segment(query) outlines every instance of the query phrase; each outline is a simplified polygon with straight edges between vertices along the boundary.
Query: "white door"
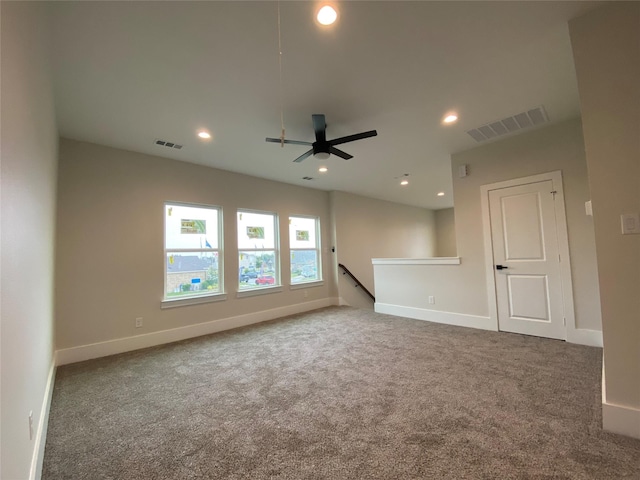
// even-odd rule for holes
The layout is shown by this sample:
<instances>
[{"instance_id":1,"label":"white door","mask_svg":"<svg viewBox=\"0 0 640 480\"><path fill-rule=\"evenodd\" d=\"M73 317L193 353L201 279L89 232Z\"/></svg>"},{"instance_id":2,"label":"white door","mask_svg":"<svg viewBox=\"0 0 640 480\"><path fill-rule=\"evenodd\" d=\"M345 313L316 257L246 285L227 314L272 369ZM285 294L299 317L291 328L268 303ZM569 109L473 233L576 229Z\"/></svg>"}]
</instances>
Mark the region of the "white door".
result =
<instances>
[{"instance_id":1,"label":"white door","mask_svg":"<svg viewBox=\"0 0 640 480\"><path fill-rule=\"evenodd\" d=\"M499 330L504 331L564 340L566 335L556 219L555 206L555 194L551 180L537 182L493 190L489 190L489 207Z\"/></svg>"}]
</instances>

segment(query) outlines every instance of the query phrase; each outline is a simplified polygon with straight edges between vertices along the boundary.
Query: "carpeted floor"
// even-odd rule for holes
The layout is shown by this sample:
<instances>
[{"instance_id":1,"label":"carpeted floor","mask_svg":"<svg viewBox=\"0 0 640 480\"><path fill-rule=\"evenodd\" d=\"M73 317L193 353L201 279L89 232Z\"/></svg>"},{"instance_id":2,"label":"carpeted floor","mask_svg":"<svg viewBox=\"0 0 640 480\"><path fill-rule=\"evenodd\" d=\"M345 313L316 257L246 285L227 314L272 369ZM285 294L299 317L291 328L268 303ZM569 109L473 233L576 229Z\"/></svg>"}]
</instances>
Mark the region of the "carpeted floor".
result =
<instances>
[{"instance_id":1,"label":"carpeted floor","mask_svg":"<svg viewBox=\"0 0 640 480\"><path fill-rule=\"evenodd\" d=\"M223 333L58 368L44 459L43 479L464 479L640 479L640 441L602 432L600 394L601 350L545 339L461 328L399 318L346 307L333 307Z\"/></svg>"}]
</instances>

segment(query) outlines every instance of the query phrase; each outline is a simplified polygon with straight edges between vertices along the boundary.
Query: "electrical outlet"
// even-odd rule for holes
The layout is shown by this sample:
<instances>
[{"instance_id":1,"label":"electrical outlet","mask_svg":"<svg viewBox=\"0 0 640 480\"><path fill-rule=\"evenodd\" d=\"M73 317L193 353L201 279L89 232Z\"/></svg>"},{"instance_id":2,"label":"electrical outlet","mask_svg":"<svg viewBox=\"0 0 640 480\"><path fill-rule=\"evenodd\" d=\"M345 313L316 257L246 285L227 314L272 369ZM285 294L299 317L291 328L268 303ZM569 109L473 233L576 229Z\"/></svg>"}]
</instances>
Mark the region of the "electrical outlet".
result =
<instances>
[{"instance_id":1,"label":"electrical outlet","mask_svg":"<svg viewBox=\"0 0 640 480\"><path fill-rule=\"evenodd\" d=\"M29 439L32 440L33 438L33 412L31 411L30 410L28 419L29 425Z\"/></svg>"},{"instance_id":2,"label":"electrical outlet","mask_svg":"<svg viewBox=\"0 0 640 480\"><path fill-rule=\"evenodd\" d=\"M135 320L135 328L141 328L143 325L143 317L137 317Z\"/></svg>"},{"instance_id":3,"label":"electrical outlet","mask_svg":"<svg viewBox=\"0 0 640 480\"><path fill-rule=\"evenodd\" d=\"M435 297L433 296L429 296L428 299L428 303L431 304L435 304Z\"/></svg>"}]
</instances>

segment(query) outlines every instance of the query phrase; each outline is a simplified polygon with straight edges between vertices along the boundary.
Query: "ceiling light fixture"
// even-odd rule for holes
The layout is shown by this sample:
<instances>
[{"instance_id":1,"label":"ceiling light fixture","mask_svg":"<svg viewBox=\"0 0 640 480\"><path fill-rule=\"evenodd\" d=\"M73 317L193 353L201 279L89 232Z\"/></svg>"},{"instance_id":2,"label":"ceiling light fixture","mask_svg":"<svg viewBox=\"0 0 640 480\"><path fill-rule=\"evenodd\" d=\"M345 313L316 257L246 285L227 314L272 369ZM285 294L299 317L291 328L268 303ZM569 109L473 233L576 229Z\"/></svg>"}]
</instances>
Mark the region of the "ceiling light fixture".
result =
<instances>
[{"instance_id":1,"label":"ceiling light fixture","mask_svg":"<svg viewBox=\"0 0 640 480\"><path fill-rule=\"evenodd\" d=\"M333 7L329 5L325 5L319 10L316 17L319 23L326 26L333 24L337 18L337 11Z\"/></svg>"},{"instance_id":2,"label":"ceiling light fixture","mask_svg":"<svg viewBox=\"0 0 640 480\"><path fill-rule=\"evenodd\" d=\"M210 139L211 137L210 133L207 132L207 131L201 130L203 131L199 131L197 135L201 138L204 139Z\"/></svg>"},{"instance_id":3,"label":"ceiling light fixture","mask_svg":"<svg viewBox=\"0 0 640 480\"><path fill-rule=\"evenodd\" d=\"M458 118L457 114L453 113L450 113L446 115L443 120L443 123L447 124L451 124L456 122L458 119Z\"/></svg>"},{"instance_id":4,"label":"ceiling light fixture","mask_svg":"<svg viewBox=\"0 0 640 480\"><path fill-rule=\"evenodd\" d=\"M328 168L323 166L318 169L319 172L324 173L328 171Z\"/></svg>"},{"instance_id":5,"label":"ceiling light fixture","mask_svg":"<svg viewBox=\"0 0 640 480\"><path fill-rule=\"evenodd\" d=\"M436 195L441 197L445 195L445 194L444 192L443 192L436 193L438 194Z\"/></svg>"},{"instance_id":6,"label":"ceiling light fixture","mask_svg":"<svg viewBox=\"0 0 640 480\"><path fill-rule=\"evenodd\" d=\"M407 173L404 173L403 175L396 177L393 178L397 179L401 179L400 185L403 186L405 186L409 184L408 177L411 175Z\"/></svg>"}]
</instances>

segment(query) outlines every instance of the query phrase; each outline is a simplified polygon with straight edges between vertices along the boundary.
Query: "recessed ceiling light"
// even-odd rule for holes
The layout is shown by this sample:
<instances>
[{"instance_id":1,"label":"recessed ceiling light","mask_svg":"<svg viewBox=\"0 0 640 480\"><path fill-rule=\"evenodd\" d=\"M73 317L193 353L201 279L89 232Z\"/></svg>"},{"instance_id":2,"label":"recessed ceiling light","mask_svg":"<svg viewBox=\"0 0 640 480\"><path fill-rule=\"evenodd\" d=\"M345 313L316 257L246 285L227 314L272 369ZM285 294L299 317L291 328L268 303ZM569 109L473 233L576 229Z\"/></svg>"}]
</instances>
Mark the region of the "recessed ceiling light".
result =
<instances>
[{"instance_id":1,"label":"recessed ceiling light","mask_svg":"<svg viewBox=\"0 0 640 480\"><path fill-rule=\"evenodd\" d=\"M441 192L437 193L437 196L441 196L440 197L445 195L445 194L444 192Z\"/></svg>"},{"instance_id":2,"label":"recessed ceiling light","mask_svg":"<svg viewBox=\"0 0 640 480\"><path fill-rule=\"evenodd\" d=\"M329 5L325 5L318 11L317 15L317 19L320 24L325 25L331 25L336 21L337 17L337 11L333 7Z\"/></svg>"},{"instance_id":3,"label":"recessed ceiling light","mask_svg":"<svg viewBox=\"0 0 640 480\"><path fill-rule=\"evenodd\" d=\"M457 114L453 113L450 113L446 115L443 120L443 123L447 124L451 124L456 122L458 119L458 118Z\"/></svg>"},{"instance_id":4,"label":"recessed ceiling light","mask_svg":"<svg viewBox=\"0 0 640 480\"><path fill-rule=\"evenodd\" d=\"M210 139L211 137L210 133L207 132L207 131L201 130L203 131L199 131L197 135L201 138L204 139Z\"/></svg>"},{"instance_id":5,"label":"recessed ceiling light","mask_svg":"<svg viewBox=\"0 0 640 480\"><path fill-rule=\"evenodd\" d=\"M318 169L319 172L324 173L328 171L328 168L323 166Z\"/></svg>"},{"instance_id":6,"label":"recessed ceiling light","mask_svg":"<svg viewBox=\"0 0 640 480\"><path fill-rule=\"evenodd\" d=\"M409 181L407 180L402 180L399 184L403 186L408 185Z\"/></svg>"}]
</instances>

